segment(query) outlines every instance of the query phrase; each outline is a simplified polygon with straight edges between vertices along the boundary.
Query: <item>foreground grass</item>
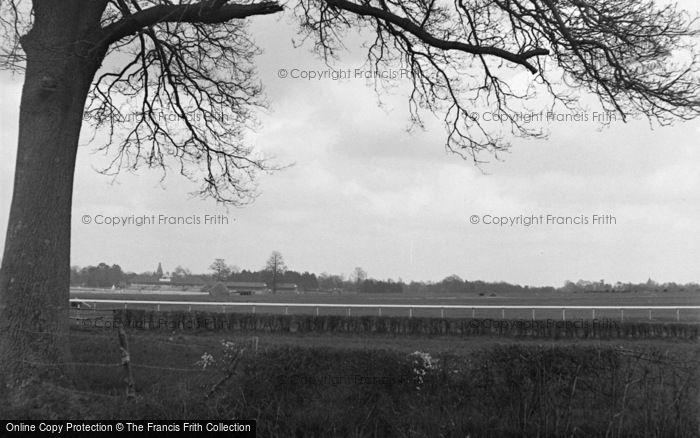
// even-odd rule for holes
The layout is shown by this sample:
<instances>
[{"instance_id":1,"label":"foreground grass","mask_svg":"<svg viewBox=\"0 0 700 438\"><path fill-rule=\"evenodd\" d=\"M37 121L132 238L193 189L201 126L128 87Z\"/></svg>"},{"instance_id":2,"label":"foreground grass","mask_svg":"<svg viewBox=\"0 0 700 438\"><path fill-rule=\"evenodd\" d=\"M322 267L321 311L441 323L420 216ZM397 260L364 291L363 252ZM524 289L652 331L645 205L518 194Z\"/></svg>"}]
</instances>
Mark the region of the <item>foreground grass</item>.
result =
<instances>
[{"instance_id":1,"label":"foreground grass","mask_svg":"<svg viewBox=\"0 0 700 438\"><path fill-rule=\"evenodd\" d=\"M258 419L259 436L604 436L698 436L698 410L700 347L695 343L666 340L644 341L566 341L518 340L490 337L461 338L447 337L364 336L332 334L272 334L244 335L212 332L182 333L130 331L130 350L139 397L134 401L126 401L116 331L73 329L70 335L74 361L89 364L79 366L77 388L46 387L33 401L4 415L9 418L164 419L226 418ZM435 360L429 363L409 353L426 352ZM215 361L203 369L202 354L211 353ZM222 347L222 341L234 341L229 348ZM217 386L230 373L234 374Z\"/></svg>"}]
</instances>

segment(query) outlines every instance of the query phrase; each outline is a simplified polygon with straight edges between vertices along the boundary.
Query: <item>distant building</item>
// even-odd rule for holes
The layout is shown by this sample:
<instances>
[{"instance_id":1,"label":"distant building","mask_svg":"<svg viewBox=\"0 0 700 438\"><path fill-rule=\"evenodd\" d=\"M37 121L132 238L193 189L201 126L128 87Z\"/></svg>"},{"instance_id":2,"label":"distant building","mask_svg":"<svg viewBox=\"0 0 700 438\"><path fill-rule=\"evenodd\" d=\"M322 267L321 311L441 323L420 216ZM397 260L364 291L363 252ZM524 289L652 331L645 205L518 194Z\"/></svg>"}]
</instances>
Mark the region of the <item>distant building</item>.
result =
<instances>
[{"instance_id":1,"label":"distant building","mask_svg":"<svg viewBox=\"0 0 700 438\"><path fill-rule=\"evenodd\" d=\"M208 284L209 282L202 278L197 276L179 277L175 276L165 275L156 280L143 278L140 278L131 282L131 287L135 288L148 290L151 289L159 289L164 287L168 289L183 290L200 289Z\"/></svg>"},{"instance_id":2,"label":"distant building","mask_svg":"<svg viewBox=\"0 0 700 438\"><path fill-rule=\"evenodd\" d=\"M166 273L159 276L155 276L149 278L143 277L133 280L130 286L141 290L145 292L149 290L163 290L202 291L218 298L225 298L226 296L243 295L258 295L271 293L271 288L265 282L252 282L216 281L206 276L191 275L183 276L174 276L169 273ZM279 283L276 287L278 293L299 293L299 289L297 285L292 283ZM223 285L225 289L214 287L219 284ZM159 262L158 269L162 274L162 267Z\"/></svg>"},{"instance_id":3,"label":"distant building","mask_svg":"<svg viewBox=\"0 0 700 438\"><path fill-rule=\"evenodd\" d=\"M276 285L276 288L277 292L283 292L281 293L288 292L299 293L299 290L297 285L296 284L288 283L280 283Z\"/></svg>"},{"instance_id":4,"label":"distant building","mask_svg":"<svg viewBox=\"0 0 700 438\"><path fill-rule=\"evenodd\" d=\"M265 293L269 289L265 283L253 282L224 282L225 286L232 292L242 295L248 295Z\"/></svg>"},{"instance_id":5,"label":"distant building","mask_svg":"<svg viewBox=\"0 0 700 438\"><path fill-rule=\"evenodd\" d=\"M224 296L241 295L253 295L262 294L268 292L268 289L266 283L250 282L233 282L226 281L222 282L218 282L215 284L221 284L226 287L227 293L223 294L210 284L209 289L210 294L215 295L219 298L223 298Z\"/></svg>"}]
</instances>

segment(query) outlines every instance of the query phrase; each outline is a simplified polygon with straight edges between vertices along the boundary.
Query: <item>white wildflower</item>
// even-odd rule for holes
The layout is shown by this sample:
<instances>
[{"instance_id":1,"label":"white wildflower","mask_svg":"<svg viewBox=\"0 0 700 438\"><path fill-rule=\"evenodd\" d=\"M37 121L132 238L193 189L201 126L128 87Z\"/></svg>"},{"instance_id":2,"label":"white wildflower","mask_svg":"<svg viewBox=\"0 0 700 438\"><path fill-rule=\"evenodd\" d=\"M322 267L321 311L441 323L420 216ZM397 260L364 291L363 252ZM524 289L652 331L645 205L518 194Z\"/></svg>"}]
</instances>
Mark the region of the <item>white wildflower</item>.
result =
<instances>
[{"instance_id":1,"label":"white wildflower","mask_svg":"<svg viewBox=\"0 0 700 438\"><path fill-rule=\"evenodd\" d=\"M437 360L432 358L429 353L425 352L416 351L409 355L412 361L414 377L417 383L416 389L420 390L421 385L423 384L424 378L428 372L437 369Z\"/></svg>"},{"instance_id":2,"label":"white wildflower","mask_svg":"<svg viewBox=\"0 0 700 438\"><path fill-rule=\"evenodd\" d=\"M196 362L196 365L202 367L202 369L206 369L206 368L214 363L214 357L210 354L208 352L204 352L206 353L203 353L199 361Z\"/></svg>"}]
</instances>

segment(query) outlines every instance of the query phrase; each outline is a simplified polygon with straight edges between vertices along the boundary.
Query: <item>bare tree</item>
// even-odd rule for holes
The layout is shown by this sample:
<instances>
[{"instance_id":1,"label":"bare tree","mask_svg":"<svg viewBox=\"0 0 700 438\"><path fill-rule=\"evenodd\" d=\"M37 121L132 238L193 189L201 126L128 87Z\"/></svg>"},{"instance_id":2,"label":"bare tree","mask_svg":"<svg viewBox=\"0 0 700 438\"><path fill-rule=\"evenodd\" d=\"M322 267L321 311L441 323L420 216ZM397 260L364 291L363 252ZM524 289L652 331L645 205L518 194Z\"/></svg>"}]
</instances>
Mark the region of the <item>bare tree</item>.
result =
<instances>
[{"instance_id":1,"label":"bare tree","mask_svg":"<svg viewBox=\"0 0 700 438\"><path fill-rule=\"evenodd\" d=\"M188 277L192 275L191 271L187 268L185 268L180 265L178 265L173 271L173 276L183 278Z\"/></svg>"},{"instance_id":2,"label":"bare tree","mask_svg":"<svg viewBox=\"0 0 700 438\"><path fill-rule=\"evenodd\" d=\"M226 264L224 259L218 258L210 265L209 269L213 272L214 279L218 281L222 281L226 280L231 273L231 268Z\"/></svg>"},{"instance_id":3,"label":"bare tree","mask_svg":"<svg viewBox=\"0 0 700 438\"><path fill-rule=\"evenodd\" d=\"M0 278L0 381L9 387L22 387L41 379L61 380L71 373L61 363L70 362L67 345L71 214L73 180L79 136L84 119L109 136L103 148L114 155L106 173L141 167L174 168L201 184L198 194L234 204L245 204L255 196L254 176L272 167L246 144L246 135L255 124L254 112L263 103L252 60L257 51L247 31L245 18L282 12L283 6L275 1L179 0L0 0L0 26L5 39L0 50L1 66L24 73L15 181ZM481 151L499 152L507 147L502 126L486 127L471 110L481 105L503 114L512 133L537 137L544 134L526 127L517 116L518 108L538 91L552 102L575 108L579 91L592 92L604 107L624 117L638 113L662 124L698 116L697 20L672 5L659 7L650 0L382 0L297 0L293 7L301 32L329 62L337 55L347 31L360 30L371 36L366 57L373 69L399 65L409 70L413 88L409 101L413 122L421 126L421 110L442 114L447 128L447 148L478 163ZM520 71L530 75L523 90L514 79ZM50 363L56 366L42 367L35 363Z\"/></svg>"},{"instance_id":4,"label":"bare tree","mask_svg":"<svg viewBox=\"0 0 700 438\"><path fill-rule=\"evenodd\" d=\"M2 65L24 73L14 190L0 276L0 384L18 388L40 380L62 380L72 372L64 363L71 363L67 344L71 212L74 168L80 132L85 118L108 134L114 162L107 172L144 166L165 169L171 163L185 176L201 181L200 194L237 205L251 200L255 171L268 169L265 161L244 144L244 136L253 121L251 112L261 103L259 86L254 79L252 58L256 51L246 34L245 17L274 13L283 10L277 3L231 4L226 1L179 2L122 0L0 1L0 24L7 39L2 46ZM130 120L124 112L127 108L139 116Z\"/></svg>"},{"instance_id":5,"label":"bare tree","mask_svg":"<svg viewBox=\"0 0 700 438\"><path fill-rule=\"evenodd\" d=\"M276 251L273 251L270 256L267 262L266 261L265 271L269 272L271 276L271 281L273 295L277 290L278 280L281 275L283 275L287 268L280 252Z\"/></svg>"},{"instance_id":6,"label":"bare tree","mask_svg":"<svg viewBox=\"0 0 700 438\"><path fill-rule=\"evenodd\" d=\"M363 281L367 280L367 274L365 270L360 267L356 267L353 271L351 278L355 283L355 287L357 292L359 292Z\"/></svg>"}]
</instances>

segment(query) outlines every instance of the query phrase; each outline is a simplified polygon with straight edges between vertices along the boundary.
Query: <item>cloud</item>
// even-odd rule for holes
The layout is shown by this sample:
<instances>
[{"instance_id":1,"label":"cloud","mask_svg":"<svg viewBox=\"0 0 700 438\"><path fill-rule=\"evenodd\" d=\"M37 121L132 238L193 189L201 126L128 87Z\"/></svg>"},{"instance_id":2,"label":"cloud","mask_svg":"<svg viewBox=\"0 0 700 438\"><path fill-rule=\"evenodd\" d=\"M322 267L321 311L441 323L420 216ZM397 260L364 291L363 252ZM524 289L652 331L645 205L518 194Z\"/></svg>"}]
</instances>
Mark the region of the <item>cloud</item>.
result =
<instances>
[{"instance_id":1,"label":"cloud","mask_svg":"<svg viewBox=\"0 0 700 438\"><path fill-rule=\"evenodd\" d=\"M694 231L700 217L700 179L696 168L700 158L697 142L700 124L691 122L650 130L645 122L617 123L602 131L593 123L550 123L551 134L548 140L513 139L513 150L479 168L444 151L444 129L438 117L426 114L426 129L409 132L405 90L400 86L384 97L380 108L374 90L362 80L326 80L308 81L278 78L279 68L328 68L305 49L293 49L289 41L290 29L283 19L270 28L268 20L253 29L266 54L260 57L259 71L272 107L261 116L262 128L251 137L257 149L276 158L276 162L294 166L259 178L260 197L249 207L228 210L209 201L188 198L195 185L173 172L161 184L159 171L140 170L136 174L124 173L114 180L94 172L104 158L89 153L100 142L80 148L75 181L72 264L118 263L130 271L153 270L160 260L168 271L179 265L204 273L214 257L245 268L259 269L272 250L281 251L291 269L346 273L361 265L372 277L435 280L454 273L469 279L502 280L524 284L562 284L565 279L645 280L649 276L662 281L698 281L696 261L700 258L700 235ZM0 87L4 100L0 121L4 137L0 227L6 228L13 171L21 78L0 75ZM231 223L221 226L99 227L78 222L82 214L162 214L176 216L226 214ZM564 216L613 214L618 223L608 226L556 226L506 227L469 224L470 215L536 215L549 213ZM336 67L352 69L363 64L360 50L355 50Z\"/></svg>"}]
</instances>

